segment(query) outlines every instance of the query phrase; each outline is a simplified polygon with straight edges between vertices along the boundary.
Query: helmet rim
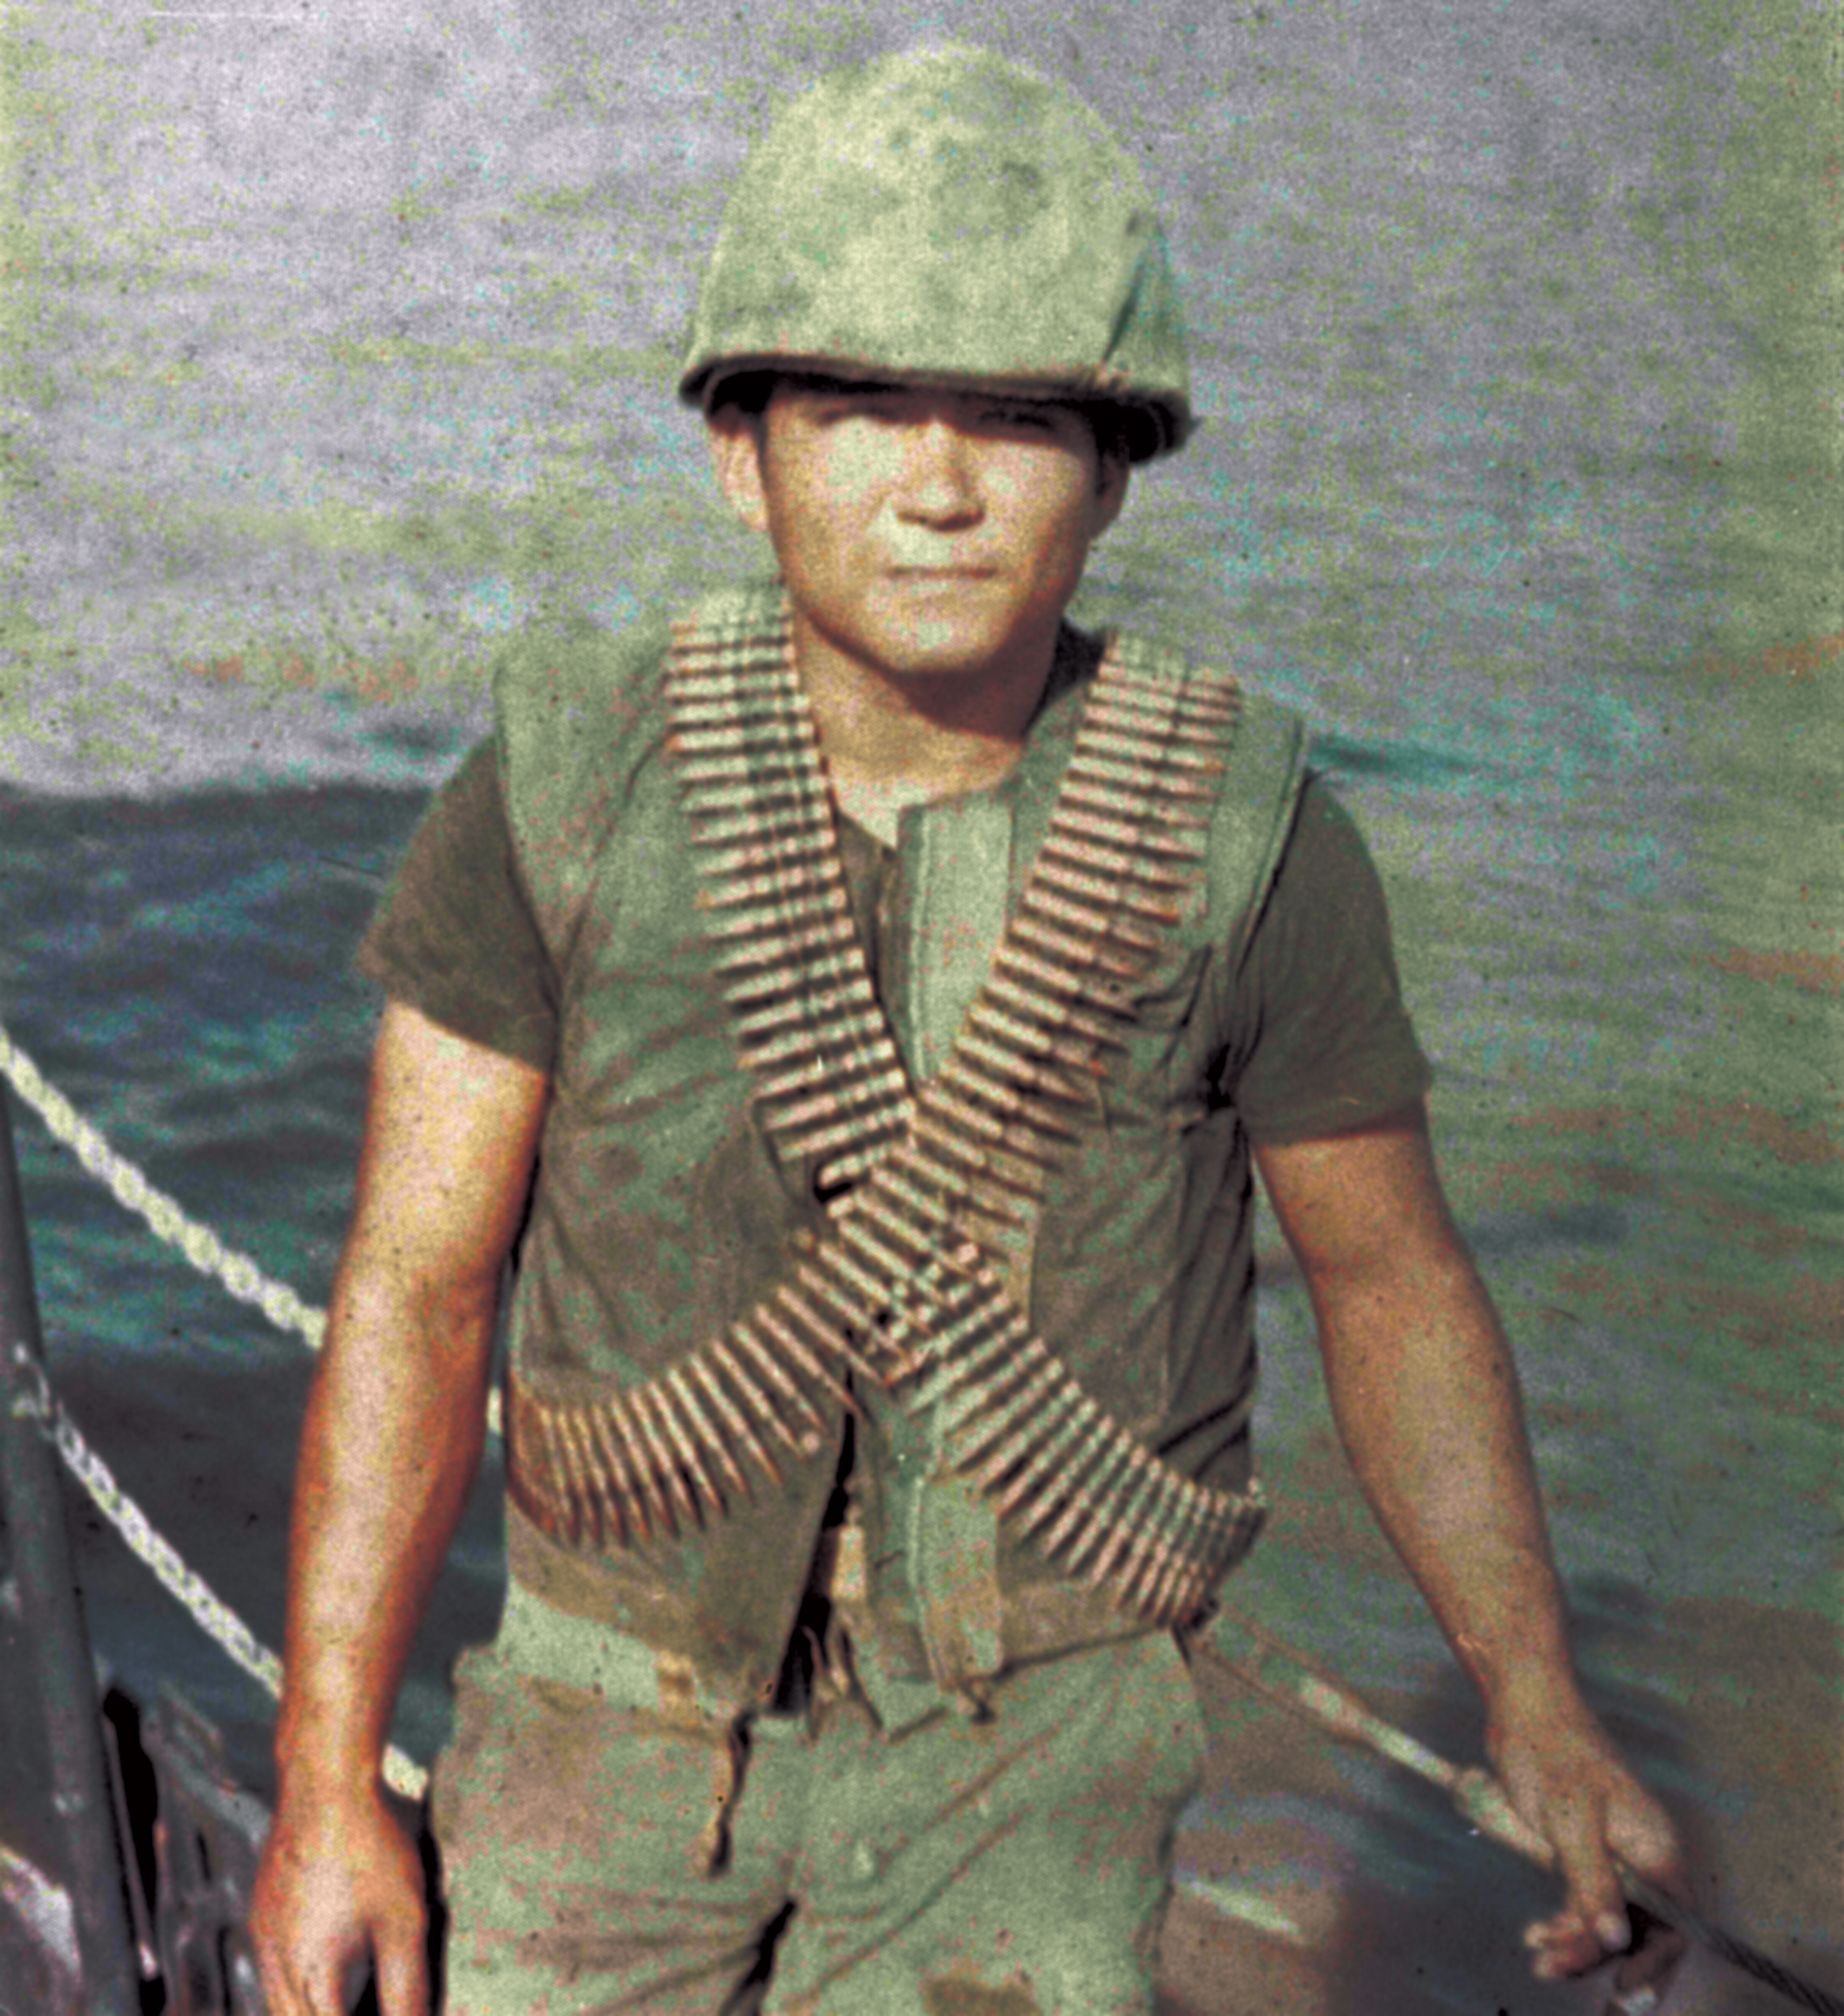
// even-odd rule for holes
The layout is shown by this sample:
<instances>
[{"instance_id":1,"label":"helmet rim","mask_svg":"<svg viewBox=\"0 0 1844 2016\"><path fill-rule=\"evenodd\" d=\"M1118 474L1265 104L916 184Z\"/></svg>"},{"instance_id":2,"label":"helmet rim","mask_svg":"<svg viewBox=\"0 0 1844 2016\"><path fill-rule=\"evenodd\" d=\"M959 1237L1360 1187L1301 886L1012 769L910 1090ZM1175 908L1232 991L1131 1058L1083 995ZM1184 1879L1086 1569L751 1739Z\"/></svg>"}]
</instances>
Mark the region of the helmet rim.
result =
<instances>
[{"instance_id":1,"label":"helmet rim","mask_svg":"<svg viewBox=\"0 0 1844 2016\"><path fill-rule=\"evenodd\" d=\"M679 385L680 399L708 417L724 404L725 388L741 378L768 378L850 383L900 385L953 393L978 394L1084 409L1104 409L1119 414L1126 432L1129 458L1136 463L1177 451L1191 437L1198 423L1187 398L1176 394L1161 398L1115 386L1104 369L1087 375L970 373L923 368L891 368L873 362L791 351L726 354L686 372Z\"/></svg>"}]
</instances>

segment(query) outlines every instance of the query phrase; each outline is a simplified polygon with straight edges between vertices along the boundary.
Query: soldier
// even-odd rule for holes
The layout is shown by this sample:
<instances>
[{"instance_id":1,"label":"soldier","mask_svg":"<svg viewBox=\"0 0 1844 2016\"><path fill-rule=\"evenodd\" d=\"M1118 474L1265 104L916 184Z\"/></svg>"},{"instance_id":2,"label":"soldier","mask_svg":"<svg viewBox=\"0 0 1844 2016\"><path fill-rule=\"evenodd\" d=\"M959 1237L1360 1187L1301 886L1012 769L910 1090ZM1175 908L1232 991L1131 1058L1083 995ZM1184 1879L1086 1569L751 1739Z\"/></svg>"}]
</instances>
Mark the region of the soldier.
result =
<instances>
[{"instance_id":1,"label":"soldier","mask_svg":"<svg viewBox=\"0 0 1844 2016\"><path fill-rule=\"evenodd\" d=\"M1133 165L1089 111L1016 67L960 47L902 56L829 81L787 112L741 175L702 290L682 376L729 502L773 542L780 578L618 637L582 623L534 631L499 669L495 737L467 761L420 830L363 956L386 990L355 1210L300 1459L277 1809L254 1920L275 2016L333 2016L342 1967L373 1950L386 2016L422 2016L425 1913L415 1856L382 1803L377 1762L408 1648L478 1462L502 1265L517 1254L506 1395L509 1596L495 1643L466 1654L432 1808L445 1873L450 2016L606 2011L1147 2011L1173 1831L1205 1745L1186 1660L1262 1512L1252 1463L1252 1160L1311 1287L1336 1415L1359 1479L1486 1702L1492 1758L1518 1809L1558 1849L1567 1901L1531 1938L1540 1975L1581 1973L1630 1942L1611 1854L1680 1882L1670 1823L1621 1764L1578 1693L1505 1342L1439 1193L1422 1111L1428 1075L1400 1003L1380 888L1350 823L1309 776L1293 718L1147 641L1084 635L1064 613L1138 465L1181 447L1191 424L1182 336L1162 239ZM1620 2005L1645 2007L1673 1957L1667 1940L1625 1956Z\"/></svg>"}]
</instances>

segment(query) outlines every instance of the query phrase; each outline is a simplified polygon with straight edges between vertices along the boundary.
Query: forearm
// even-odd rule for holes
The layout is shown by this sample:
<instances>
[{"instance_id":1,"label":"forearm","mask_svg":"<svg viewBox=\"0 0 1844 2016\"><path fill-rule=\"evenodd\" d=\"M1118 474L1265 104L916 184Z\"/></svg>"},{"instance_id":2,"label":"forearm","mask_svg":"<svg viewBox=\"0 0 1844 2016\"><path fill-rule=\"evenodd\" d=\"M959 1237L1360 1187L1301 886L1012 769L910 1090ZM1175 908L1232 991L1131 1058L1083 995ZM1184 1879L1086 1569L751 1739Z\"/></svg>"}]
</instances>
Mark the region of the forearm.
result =
<instances>
[{"instance_id":1,"label":"forearm","mask_svg":"<svg viewBox=\"0 0 1844 2016\"><path fill-rule=\"evenodd\" d=\"M1313 1282L1313 1294L1333 1409L1349 1456L1366 1496L1493 1712L1574 1684L1561 1592L1550 1555L1512 1358L1487 1294L1457 1235Z\"/></svg>"},{"instance_id":2,"label":"forearm","mask_svg":"<svg viewBox=\"0 0 1844 2016\"><path fill-rule=\"evenodd\" d=\"M286 1683L276 1745L283 1787L329 1797L373 1787L398 1687L416 1629L460 1517L480 1460L495 1309L491 1287L419 1286L362 1265L344 1270L335 1294L332 1334L308 1402L297 1470L291 1540Z\"/></svg>"},{"instance_id":3,"label":"forearm","mask_svg":"<svg viewBox=\"0 0 1844 2016\"><path fill-rule=\"evenodd\" d=\"M1512 1360L1491 1304L1442 1197L1422 1112L1411 1108L1343 1136L1256 1148L1265 1182L1313 1297L1334 1417L1363 1490L1485 1699L1492 1762L1521 1815L1555 1845L1569 1887L1568 1907L1529 1935L1544 1976L1584 1971L1626 1942L1628 1930L1612 1858L1616 1853L1673 1888L1682 1874L1669 1821L1625 1768L1582 1699L1568 1653L1561 1596L1550 1553ZM1623 1988L1669 1971L1669 1948L1634 1954Z\"/></svg>"}]
</instances>

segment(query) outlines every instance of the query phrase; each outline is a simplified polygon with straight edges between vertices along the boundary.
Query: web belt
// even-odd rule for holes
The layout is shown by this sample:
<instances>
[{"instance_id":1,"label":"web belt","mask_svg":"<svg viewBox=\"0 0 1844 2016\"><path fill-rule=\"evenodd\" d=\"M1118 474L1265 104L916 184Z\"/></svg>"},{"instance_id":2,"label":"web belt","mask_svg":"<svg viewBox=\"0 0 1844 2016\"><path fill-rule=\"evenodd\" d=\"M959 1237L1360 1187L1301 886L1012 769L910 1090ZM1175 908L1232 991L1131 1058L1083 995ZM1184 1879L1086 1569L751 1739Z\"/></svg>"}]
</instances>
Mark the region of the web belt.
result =
<instances>
[{"instance_id":1,"label":"web belt","mask_svg":"<svg viewBox=\"0 0 1844 2016\"><path fill-rule=\"evenodd\" d=\"M1151 1625L1190 1618L1253 1542L1266 1511L1259 1487L1228 1494L1199 1485L1146 1448L1093 1400L1014 1304L978 1225L1027 1222L1050 1168L1075 1135L1065 1110L1085 1107L1187 896L1200 885L1218 780L1240 711L1237 683L1138 642L1111 639L1092 688L1049 830L979 992L942 1067L913 1093L855 930L813 721L794 666L786 606L715 597L675 630L665 675L673 753L694 833L716 966L765 1125L782 1154L814 1166L830 1222L823 1235L804 1234L782 1280L747 1316L645 1384L562 1404L509 1381L509 1485L522 1510L553 1537L619 1550L719 1517L751 1493L746 1463L780 1485L779 1449L808 1460L830 1439L824 1406L857 1409L847 1374L871 1382L917 1412L941 1406L955 1468L975 1482L1012 1531Z\"/></svg>"}]
</instances>

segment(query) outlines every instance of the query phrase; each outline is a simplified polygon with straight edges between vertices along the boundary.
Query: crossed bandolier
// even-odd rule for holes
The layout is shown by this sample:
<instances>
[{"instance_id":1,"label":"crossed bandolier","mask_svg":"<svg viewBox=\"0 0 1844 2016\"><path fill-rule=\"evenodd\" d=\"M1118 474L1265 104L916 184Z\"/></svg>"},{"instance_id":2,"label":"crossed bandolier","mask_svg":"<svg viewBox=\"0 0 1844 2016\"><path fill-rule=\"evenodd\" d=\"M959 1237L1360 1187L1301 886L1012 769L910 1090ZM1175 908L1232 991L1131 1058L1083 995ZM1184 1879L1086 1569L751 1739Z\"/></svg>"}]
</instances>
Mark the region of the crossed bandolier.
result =
<instances>
[{"instance_id":1,"label":"crossed bandolier","mask_svg":"<svg viewBox=\"0 0 1844 2016\"><path fill-rule=\"evenodd\" d=\"M778 1283L743 1318L643 1384L560 1404L509 1381L509 1486L520 1510L556 1539L619 1550L727 1514L750 1490L746 1463L780 1484L776 1445L810 1460L830 1440L815 1395L854 1409L853 1375L934 1418L953 1468L1014 1532L1151 1626L1182 1625L1208 1610L1215 1586L1252 1544L1266 1510L1259 1486L1230 1494L1202 1487L1147 1449L1096 1403L1030 1327L1017 1286L1047 1173L1074 1134L1068 1114L1086 1106L1187 898L1203 881L1208 830L1241 703L1236 681L1139 640L1111 637L1092 686L1047 835L945 1063L913 1092L853 923L815 727L794 663L790 621L744 599L712 599L675 628L664 674L672 754L699 852L702 908L740 1056L755 1078L758 1109L779 1152L809 1167L829 1220L823 1234L802 1233Z\"/></svg>"}]
</instances>

